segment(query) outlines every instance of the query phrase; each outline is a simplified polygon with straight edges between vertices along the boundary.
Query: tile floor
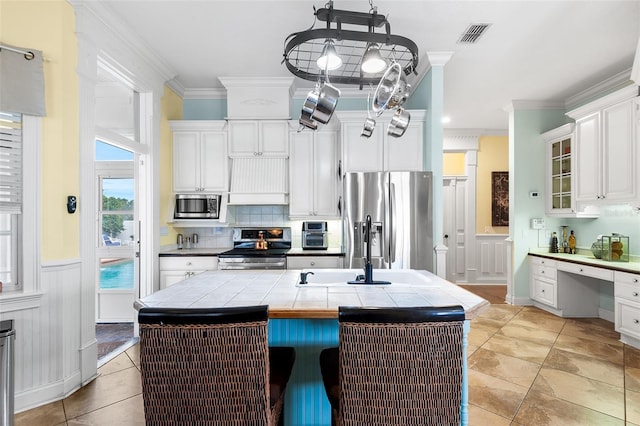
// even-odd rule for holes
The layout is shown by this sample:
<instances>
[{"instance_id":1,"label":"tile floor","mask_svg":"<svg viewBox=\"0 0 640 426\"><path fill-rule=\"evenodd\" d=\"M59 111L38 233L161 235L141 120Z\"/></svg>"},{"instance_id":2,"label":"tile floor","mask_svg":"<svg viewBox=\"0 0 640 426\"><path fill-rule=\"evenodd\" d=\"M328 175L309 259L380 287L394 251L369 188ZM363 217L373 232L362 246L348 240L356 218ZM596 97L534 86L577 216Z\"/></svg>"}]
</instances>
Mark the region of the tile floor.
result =
<instances>
[{"instance_id":1,"label":"tile floor","mask_svg":"<svg viewBox=\"0 0 640 426\"><path fill-rule=\"evenodd\" d=\"M473 321L469 341L468 361L469 365L469 413L470 425L640 425L640 351L620 343L611 323L598 319L565 319L554 316L536 308L494 304ZM18 414L16 418L16 426L57 425L144 425L139 366L138 345L130 348L101 367L98 378L66 399Z\"/></svg>"}]
</instances>

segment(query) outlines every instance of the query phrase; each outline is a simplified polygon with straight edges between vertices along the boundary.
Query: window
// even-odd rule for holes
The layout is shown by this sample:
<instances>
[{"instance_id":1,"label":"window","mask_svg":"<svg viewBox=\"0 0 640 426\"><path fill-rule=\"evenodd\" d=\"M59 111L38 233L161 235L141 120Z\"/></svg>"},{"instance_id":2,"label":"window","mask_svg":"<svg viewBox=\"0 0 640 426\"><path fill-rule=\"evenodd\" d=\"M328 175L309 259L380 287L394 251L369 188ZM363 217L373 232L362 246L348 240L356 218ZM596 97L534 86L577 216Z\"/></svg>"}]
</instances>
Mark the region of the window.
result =
<instances>
[{"instance_id":1,"label":"window","mask_svg":"<svg viewBox=\"0 0 640 426\"><path fill-rule=\"evenodd\" d=\"M22 184L23 180L22 163L22 115L0 112L0 280L3 284L3 290L14 290L20 288L20 260L19 255L21 248L19 244L21 240L20 236L22 204Z\"/></svg>"}]
</instances>

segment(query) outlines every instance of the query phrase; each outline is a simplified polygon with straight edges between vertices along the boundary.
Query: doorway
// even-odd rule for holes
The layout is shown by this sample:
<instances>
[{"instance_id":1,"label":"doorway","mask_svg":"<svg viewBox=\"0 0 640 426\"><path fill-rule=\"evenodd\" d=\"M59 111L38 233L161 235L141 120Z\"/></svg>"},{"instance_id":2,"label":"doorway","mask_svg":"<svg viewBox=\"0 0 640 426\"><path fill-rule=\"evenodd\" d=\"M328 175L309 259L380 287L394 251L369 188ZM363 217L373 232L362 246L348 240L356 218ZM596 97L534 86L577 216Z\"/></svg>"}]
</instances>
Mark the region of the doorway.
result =
<instances>
[{"instance_id":1,"label":"doorway","mask_svg":"<svg viewBox=\"0 0 640 426\"><path fill-rule=\"evenodd\" d=\"M447 247L446 280L456 283L467 282L466 269L466 233L468 232L466 228L467 207L467 199L468 179L465 177L444 177L443 182L443 242Z\"/></svg>"},{"instance_id":2,"label":"doorway","mask_svg":"<svg viewBox=\"0 0 640 426\"><path fill-rule=\"evenodd\" d=\"M97 239L96 260L97 265L96 318L96 323L132 323L134 319L133 303L139 294L138 230L137 209L134 170L134 153L97 139L96 144L96 174L97 224L96 235Z\"/></svg>"}]
</instances>

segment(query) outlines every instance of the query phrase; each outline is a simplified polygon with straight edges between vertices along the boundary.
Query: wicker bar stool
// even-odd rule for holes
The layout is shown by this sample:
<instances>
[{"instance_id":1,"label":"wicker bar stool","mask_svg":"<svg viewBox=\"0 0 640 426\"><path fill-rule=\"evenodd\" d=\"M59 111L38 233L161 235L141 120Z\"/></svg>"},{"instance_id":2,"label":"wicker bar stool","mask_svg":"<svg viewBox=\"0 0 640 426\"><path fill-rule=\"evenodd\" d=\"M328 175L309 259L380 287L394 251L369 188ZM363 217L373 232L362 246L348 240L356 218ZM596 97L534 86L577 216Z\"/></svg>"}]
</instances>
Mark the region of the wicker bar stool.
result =
<instances>
[{"instance_id":1,"label":"wicker bar stool","mask_svg":"<svg viewBox=\"0 0 640 426\"><path fill-rule=\"evenodd\" d=\"M141 308L138 317L140 328L140 360L145 417L146 425L280 425L285 391L295 359L295 349L290 347L268 347L267 334L268 306L259 306L207 309Z\"/></svg>"},{"instance_id":2,"label":"wicker bar stool","mask_svg":"<svg viewBox=\"0 0 640 426\"><path fill-rule=\"evenodd\" d=\"M327 348L320 353L320 365L325 389L332 408L332 424L341 426L360 425L459 425L460 419L463 366L463 324L465 317L464 309L460 306L444 307L372 308L339 307L339 348Z\"/></svg>"}]
</instances>

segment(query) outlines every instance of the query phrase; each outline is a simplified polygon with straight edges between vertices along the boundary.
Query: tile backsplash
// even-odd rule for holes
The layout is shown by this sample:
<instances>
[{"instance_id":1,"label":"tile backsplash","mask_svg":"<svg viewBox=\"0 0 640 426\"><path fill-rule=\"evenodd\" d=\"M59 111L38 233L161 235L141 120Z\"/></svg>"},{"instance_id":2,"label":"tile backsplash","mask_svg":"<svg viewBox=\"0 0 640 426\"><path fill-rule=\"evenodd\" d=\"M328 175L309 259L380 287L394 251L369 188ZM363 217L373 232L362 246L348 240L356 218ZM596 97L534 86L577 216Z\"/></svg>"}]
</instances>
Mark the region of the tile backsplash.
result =
<instances>
[{"instance_id":1,"label":"tile backsplash","mask_svg":"<svg viewBox=\"0 0 640 426\"><path fill-rule=\"evenodd\" d=\"M291 221L289 217L288 205L268 205L266 206L229 206L227 212L227 223L234 224L227 227L200 227L176 228L176 231L183 234L185 239L191 237L194 233L198 234L198 248L227 248L232 247L233 228L246 226L257 227L290 227L292 232L292 247L301 248L302 226L303 221L299 220ZM328 244L330 248L340 248L342 243L342 228L340 220L327 221L328 227Z\"/></svg>"}]
</instances>

